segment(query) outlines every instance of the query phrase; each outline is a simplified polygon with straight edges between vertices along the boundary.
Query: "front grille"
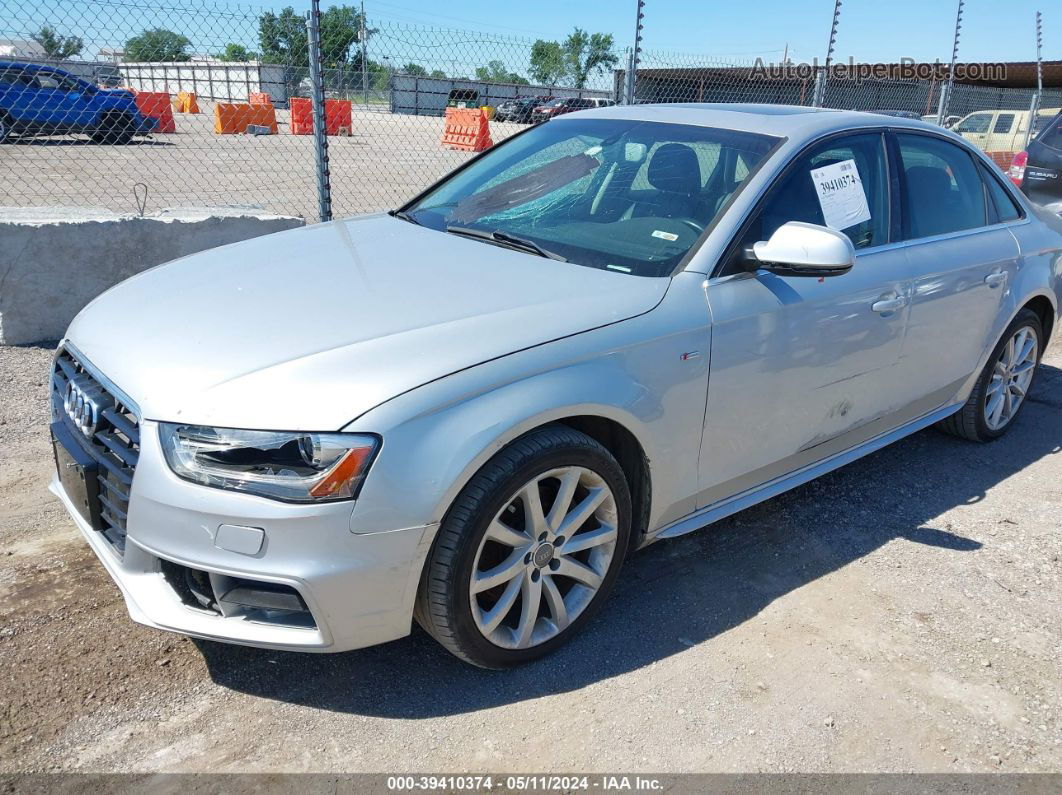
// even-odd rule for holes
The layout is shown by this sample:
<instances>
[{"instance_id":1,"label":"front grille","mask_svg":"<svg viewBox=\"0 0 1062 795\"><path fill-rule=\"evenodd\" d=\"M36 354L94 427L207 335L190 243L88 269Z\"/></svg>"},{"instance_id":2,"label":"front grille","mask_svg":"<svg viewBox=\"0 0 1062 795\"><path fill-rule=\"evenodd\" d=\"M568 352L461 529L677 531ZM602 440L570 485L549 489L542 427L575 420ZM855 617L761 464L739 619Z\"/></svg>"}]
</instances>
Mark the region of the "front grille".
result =
<instances>
[{"instance_id":1,"label":"front grille","mask_svg":"<svg viewBox=\"0 0 1062 795\"><path fill-rule=\"evenodd\" d=\"M101 523L100 532L118 552L124 553L130 491L140 449L139 420L135 409L129 405L67 350L63 350L57 355L52 375L51 403L53 419L62 420L98 465L98 506ZM70 383L75 379L81 393L91 395L92 403L100 408L97 414L84 423L72 417L65 404Z\"/></svg>"}]
</instances>

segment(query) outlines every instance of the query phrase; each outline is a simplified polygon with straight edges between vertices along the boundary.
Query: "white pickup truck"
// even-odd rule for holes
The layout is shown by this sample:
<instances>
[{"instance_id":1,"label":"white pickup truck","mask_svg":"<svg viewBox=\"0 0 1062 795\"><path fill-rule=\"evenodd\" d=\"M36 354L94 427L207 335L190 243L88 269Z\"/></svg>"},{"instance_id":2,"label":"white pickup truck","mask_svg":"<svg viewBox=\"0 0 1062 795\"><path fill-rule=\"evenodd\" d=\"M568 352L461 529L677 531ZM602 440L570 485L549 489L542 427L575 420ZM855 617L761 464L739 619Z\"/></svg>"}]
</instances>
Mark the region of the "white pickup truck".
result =
<instances>
[{"instance_id":1,"label":"white pickup truck","mask_svg":"<svg viewBox=\"0 0 1062 795\"><path fill-rule=\"evenodd\" d=\"M987 153L1006 153L999 156L1001 160L1005 158L1008 164L1011 156L1025 147L1031 114L1030 110L983 110L968 114L950 128ZM1043 108L1038 111L1033 127L1033 134L1038 133L1059 112L1060 108Z\"/></svg>"}]
</instances>

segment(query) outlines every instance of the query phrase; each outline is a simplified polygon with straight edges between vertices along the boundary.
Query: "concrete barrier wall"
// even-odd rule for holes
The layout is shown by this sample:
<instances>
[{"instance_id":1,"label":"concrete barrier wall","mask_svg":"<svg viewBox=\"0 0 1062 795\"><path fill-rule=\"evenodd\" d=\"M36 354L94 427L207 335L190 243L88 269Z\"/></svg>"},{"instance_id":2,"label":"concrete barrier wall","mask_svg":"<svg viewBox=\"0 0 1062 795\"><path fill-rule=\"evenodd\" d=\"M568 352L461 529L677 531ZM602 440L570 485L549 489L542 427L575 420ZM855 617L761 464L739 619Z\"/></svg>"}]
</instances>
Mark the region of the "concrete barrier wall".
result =
<instances>
[{"instance_id":1,"label":"concrete barrier wall","mask_svg":"<svg viewBox=\"0 0 1062 795\"><path fill-rule=\"evenodd\" d=\"M82 307L109 287L146 269L195 252L261 235L302 226L303 218L258 213L246 210L215 209L166 211L145 217L74 208L0 208L0 346L60 339L72 319Z\"/></svg>"}]
</instances>

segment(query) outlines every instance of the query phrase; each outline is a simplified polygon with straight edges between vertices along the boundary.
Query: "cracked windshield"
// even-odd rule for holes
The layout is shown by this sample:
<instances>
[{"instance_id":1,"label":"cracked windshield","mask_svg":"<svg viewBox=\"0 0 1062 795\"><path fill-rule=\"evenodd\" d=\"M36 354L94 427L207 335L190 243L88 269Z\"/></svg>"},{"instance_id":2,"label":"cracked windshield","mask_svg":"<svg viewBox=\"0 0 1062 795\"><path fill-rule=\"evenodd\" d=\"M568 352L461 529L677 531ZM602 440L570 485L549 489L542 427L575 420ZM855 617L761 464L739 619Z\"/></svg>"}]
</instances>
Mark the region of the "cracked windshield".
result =
<instances>
[{"instance_id":1,"label":"cracked windshield","mask_svg":"<svg viewBox=\"0 0 1062 795\"><path fill-rule=\"evenodd\" d=\"M668 276L716 219L778 139L764 135L698 126L614 119L575 119L540 125L489 152L396 215L407 220L437 230L580 265L649 277Z\"/></svg>"}]
</instances>

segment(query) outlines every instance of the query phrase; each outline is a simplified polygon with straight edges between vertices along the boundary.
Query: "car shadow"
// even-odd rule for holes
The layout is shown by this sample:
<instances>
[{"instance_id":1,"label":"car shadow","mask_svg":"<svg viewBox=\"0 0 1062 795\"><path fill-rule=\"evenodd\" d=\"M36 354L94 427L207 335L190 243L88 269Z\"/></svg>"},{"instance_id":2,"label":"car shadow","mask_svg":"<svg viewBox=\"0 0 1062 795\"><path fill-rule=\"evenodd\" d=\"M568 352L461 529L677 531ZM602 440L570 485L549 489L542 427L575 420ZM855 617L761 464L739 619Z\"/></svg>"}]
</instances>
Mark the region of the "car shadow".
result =
<instances>
[{"instance_id":1,"label":"car shadow","mask_svg":"<svg viewBox=\"0 0 1062 795\"><path fill-rule=\"evenodd\" d=\"M600 613L581 635L549 657L519 669L502 672L479 670L452 657L415 625L410 637L381 646L331 656L268 651L197 640L214 682L234 691L325 710L398 718L422 718L470 712L577 688L646 666L722 633L752 618L777 599L896 540L946 549L960 555L979 549L982 544L934 521L950 508L979 502L990 488L1062 448L1062 369L1044 365L1021 416L1006 437L984 446L926 430L776 498L742 512L703 531L653 545L629 557L616 589Z\"/></svg>"}]
</instances>

